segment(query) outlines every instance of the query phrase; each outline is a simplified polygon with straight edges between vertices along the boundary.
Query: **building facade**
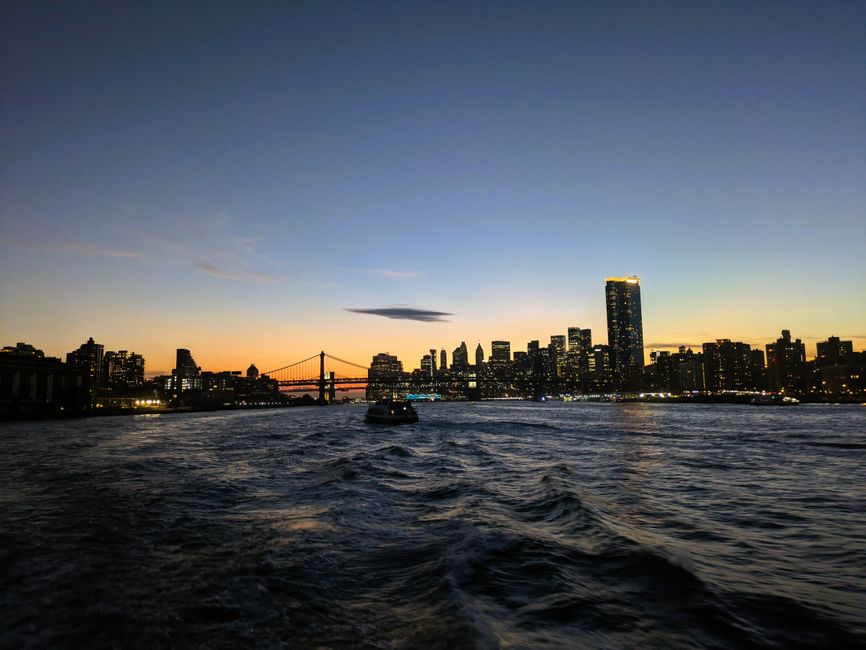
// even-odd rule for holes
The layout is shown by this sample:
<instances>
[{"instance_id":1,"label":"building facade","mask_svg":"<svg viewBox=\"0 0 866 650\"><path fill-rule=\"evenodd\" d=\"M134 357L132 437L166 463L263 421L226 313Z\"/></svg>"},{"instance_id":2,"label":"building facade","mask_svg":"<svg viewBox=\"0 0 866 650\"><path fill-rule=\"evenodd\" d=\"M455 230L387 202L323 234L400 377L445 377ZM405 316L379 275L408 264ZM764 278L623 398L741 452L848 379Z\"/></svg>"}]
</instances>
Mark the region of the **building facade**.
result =
<instances>
[{"instance_id":1,"label":"building facade","mask_svg":"<svg viewBox=\"0 0 866 650\"><path fill-rule=\"evenodd\" d=\"M644 363L641 302L639 278L633 277L606 277L606 299L608 342L613 354L614 375L619 389L627 391L641 389Z\"/></svg>"}]
</instances>

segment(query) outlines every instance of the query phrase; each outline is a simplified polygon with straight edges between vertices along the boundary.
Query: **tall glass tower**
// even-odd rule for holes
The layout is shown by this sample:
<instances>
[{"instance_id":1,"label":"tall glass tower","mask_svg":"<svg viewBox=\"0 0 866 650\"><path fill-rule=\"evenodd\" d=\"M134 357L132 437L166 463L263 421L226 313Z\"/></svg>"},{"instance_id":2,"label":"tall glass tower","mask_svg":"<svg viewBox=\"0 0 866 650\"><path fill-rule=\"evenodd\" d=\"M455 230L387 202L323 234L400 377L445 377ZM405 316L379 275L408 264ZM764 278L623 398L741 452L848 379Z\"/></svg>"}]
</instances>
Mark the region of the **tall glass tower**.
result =
<instances>
[{"instance_id":1,"label":"tall glass tower","mask_svg":"<svg viewBox=\"0 0 866 650\"><path fill-rule=\"evenodd\" d=\"M606 277L606 296L608 343L612 350L614 369L618 387L623 390L638 390L642 385L642 377L644 361L641 306L639 277Z\"/></svg>"}]
</instances>

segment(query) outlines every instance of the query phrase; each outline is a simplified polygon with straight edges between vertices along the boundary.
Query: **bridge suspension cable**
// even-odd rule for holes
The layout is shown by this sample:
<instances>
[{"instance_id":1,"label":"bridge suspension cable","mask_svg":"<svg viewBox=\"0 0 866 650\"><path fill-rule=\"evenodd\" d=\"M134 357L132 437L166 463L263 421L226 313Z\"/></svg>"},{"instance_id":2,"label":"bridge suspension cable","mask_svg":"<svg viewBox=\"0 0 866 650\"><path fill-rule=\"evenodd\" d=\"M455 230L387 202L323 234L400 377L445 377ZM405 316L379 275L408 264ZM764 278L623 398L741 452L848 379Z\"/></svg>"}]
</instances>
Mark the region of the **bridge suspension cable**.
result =
<instances>
[{"instance_id":1,"label":"bridge suspension cable","mask_svg":"<svg viewBox=\"0 0 866 650\"><path fill-rule=\"evenodd\" d=\"M326 357L344 364L365 370L366 372L368 369L368 367L338 358L332 355L325 353Z\"/></svg>"},{"instance_id":2,"label":"bridge suspension cable","mask_svg":"<svg viewBox=\"0 0 866 650\"><path fill-rule=\"evenodd\" d=\"M270 371L261 374L270 375L299 365L310 361L319 357L318 353L307 358Z\"/></svg>"}]
</instances>

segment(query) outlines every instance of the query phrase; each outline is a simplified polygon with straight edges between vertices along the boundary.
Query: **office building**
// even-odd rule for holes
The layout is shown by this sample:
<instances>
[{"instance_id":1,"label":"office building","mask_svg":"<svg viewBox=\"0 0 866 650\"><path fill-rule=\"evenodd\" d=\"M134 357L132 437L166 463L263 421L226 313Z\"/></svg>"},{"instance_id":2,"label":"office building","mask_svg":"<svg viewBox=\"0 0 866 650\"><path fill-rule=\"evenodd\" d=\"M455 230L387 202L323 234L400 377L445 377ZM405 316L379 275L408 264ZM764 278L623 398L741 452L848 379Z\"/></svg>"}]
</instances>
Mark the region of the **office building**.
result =
<instances>
[{"instance_id":1,"label":"office building","mask_svg":"<svg viewBox=\"0 0 866 650\"><path fill-rule=\"evenodd\" d=\"M491 346L491 361L498 365L504 365L510 363L511 359L510 341L492 341Z\"/></svg>"},{"instance_id":2,"label":"office building","mask_svg":"<svg viewBox=\"0 0 866 650\"><path fill-rule=\"evenodd\" d=\"M476 348L475 353L475 364L476 368L481 368L484 362L484 354L482 346L479 342Z\"/></svg>"},{"instance_id":3,"label":"office building","mask_svg":"<svg viewBox=\"0 0 866 650\"><path fill-rule=\"evenodd\" d=\"M444 371L448 369L447 360L447 354L445 349L441 349L440 354L440 361L439 366L440 370Z\"/></svg>"},{"instance_id":4,"label":"office building","mask_svg":"<svg viewBox=\"0 0 866 650\"><path fill-rule=\"evenodd\" d=\"M465 342L461 342L461 345L453 351L451 369L454 371L464 371L468 369L468 350Z\"/></svg>"},{"instance_id":5,"label":"office building","mask_svg":"<svg viewBox=\"0 0 866 650\"><path fill-rule=\"evenodd\" d=\"M562 375L566 360L566 335L551 335L549 348L551 361L557 377Z\"/></svg>"},{"instance_id":6,"label":"office building","mask_svg":"<svg viewBox=\"0 0 866 650\"><path fill-rule=\"evenodd\" d=\"M613 353L614 374L619 388L623 390L635 390L641 387L644 361L641 305L639 277L606 277L606 301L608 336L608 343Z\"/></svg>"}]
</instances>

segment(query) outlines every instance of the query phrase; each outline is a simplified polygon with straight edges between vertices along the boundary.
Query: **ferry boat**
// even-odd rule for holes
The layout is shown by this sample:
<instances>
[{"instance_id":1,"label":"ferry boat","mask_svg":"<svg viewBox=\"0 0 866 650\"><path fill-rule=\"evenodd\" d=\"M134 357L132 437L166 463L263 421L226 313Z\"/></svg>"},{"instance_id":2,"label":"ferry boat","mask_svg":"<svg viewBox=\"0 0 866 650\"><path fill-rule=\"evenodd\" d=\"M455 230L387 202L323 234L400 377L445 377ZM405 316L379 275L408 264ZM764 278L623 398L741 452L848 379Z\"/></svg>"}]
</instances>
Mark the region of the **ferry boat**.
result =
<instances>
[{"instance_id":1,"label":"ferry boat","mask_svg":"<svg viewBox=\"0 0 866 650\"><path fill-rule=\"evenodd\" d=\"M751 405L764 406L785 406L798 405L800 400L789 396L784 396L777 394L768 394L766 395L759 395L753 398L750 403Z\"/></svg>"},{"instance_id":2,"label":"ferry boat","mask_svg":"<svg viewBox=\"0 0 866 650\"><path fill-rule=\"evenodd\" d=\"M382 399L369 406L367 410L365 418L367 422L390 424L413 423L418 421L418 414L409 401L399 401L392 399Z\"/></svg>"}]
</instances>

